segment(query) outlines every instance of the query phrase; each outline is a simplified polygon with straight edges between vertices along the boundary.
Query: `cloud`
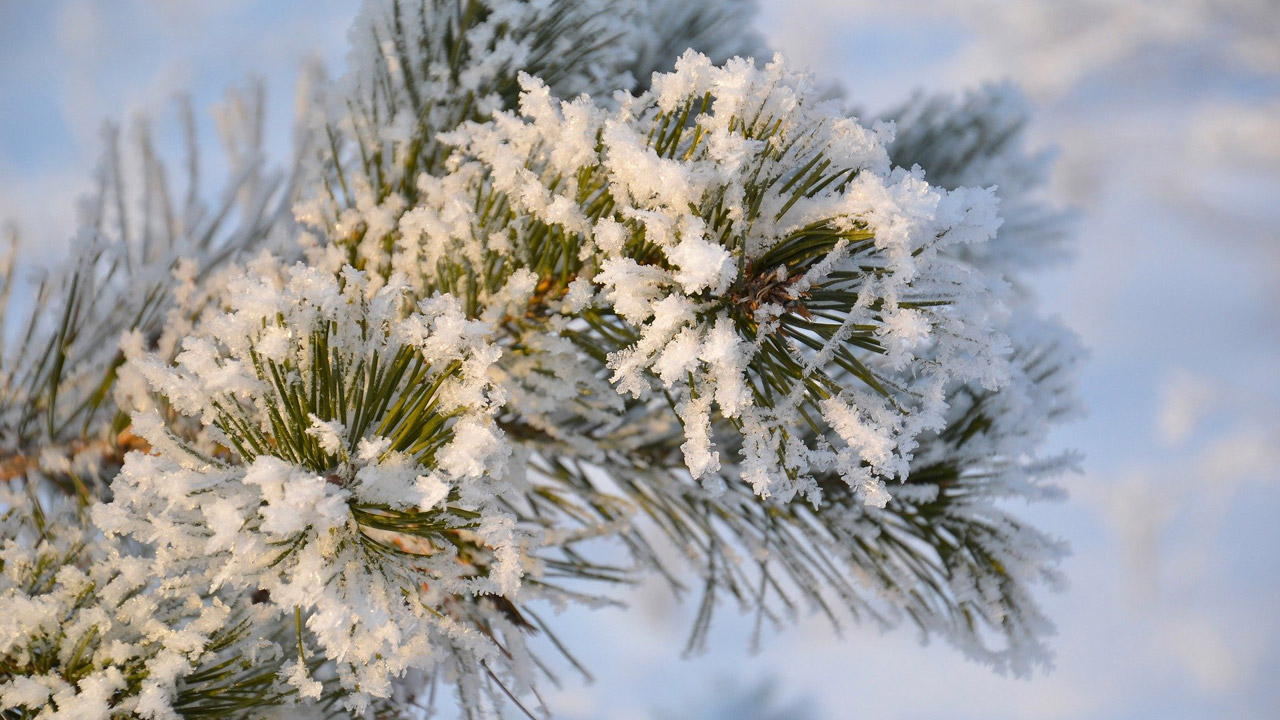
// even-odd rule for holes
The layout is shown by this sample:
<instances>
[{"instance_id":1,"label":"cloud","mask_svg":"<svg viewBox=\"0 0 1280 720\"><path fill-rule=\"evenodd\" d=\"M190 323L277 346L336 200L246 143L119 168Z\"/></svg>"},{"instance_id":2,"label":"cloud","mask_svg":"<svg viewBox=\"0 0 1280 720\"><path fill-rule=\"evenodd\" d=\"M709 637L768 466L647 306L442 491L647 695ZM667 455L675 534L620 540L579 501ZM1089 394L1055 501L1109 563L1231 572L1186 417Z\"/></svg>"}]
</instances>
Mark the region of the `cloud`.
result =
<instances>
[{"instance_id":1,"label":"cloud","mask_svg":"<svg viewBox=\"0 0 1280 720\"><path fill-rule=\"evenodd\" d=\"M1216 396L1212 382L1180 368L1170 374L1164 385L1156 423L1162 441L1169 445L1177 445L1187 440L1208 412L1213 409Z\"/></svg>"},{"instance_id":2,"label":"cloud","mask_svg":"<svg viewBox=\"0 0 1280 720\"><path fill-rule=\"evenodd\" d=\"M1235 689L1249 676L1239 652L1229 644L1221 631L1210 618L1201 613L1167 617L1161 624L1161 631L1158 636L1157 647L1169 653L1193 681L1205 692L1224 694Z\"/></svg>"}]
</instances>

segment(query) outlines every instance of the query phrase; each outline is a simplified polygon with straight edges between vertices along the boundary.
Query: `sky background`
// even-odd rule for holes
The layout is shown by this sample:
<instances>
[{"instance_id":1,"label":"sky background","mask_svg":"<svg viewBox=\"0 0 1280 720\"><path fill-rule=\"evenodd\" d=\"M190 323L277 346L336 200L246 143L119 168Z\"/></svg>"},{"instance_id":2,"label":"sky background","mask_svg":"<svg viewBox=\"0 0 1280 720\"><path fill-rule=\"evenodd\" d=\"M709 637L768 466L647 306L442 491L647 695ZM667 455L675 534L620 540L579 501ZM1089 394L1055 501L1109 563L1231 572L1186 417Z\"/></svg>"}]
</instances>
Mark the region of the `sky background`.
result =
<instances>
[{"instance_id":1,"label":"sky background","mask_svg":"<svg viewBox=\"0 0 1280 720\"><path fill-rule=\"evenodd\" d=\"M743 718L733 702L776 710L779 718L1274 718L1280 703L1280 219L1280 5L1272 0L1097 0L957 1L768 0L757 23L777 49L847 89L850 98L873 112L894 105L918 89L955 92L990 80L1013 79L1037 106L1032 132L1037 144L1059 150L1053 191L1082 211L1073 262L1035 278L1039 302L1081 334L1093 355L1082 377L1089 418L1060 430L1053 443L1085 452L1085 473L1066 479L1070 501L1027 510L1036 523L1072 543L1068 591L1043 600L1058 626L1056 671L1023 680L998 677L943 644L921 647L914 632L850 628L839 639L818 618L766 639L762 653L748 654L749 620L722 613L706 657L679 658L693 608L677 606L655 588L640 588L632 612L572 611L563 619L569 640L598 678L593 686L572 682L547 696L558 718ZM173 0L0 0L0 218L15 221L33 258L56 259L75 228L74 199L89 188L103 120L149 115L157 129L173 125L175 93L189 92L202 122L201 140L214 173L217 139L207 113L229 87L256 73L268 86L269 146L286 157L295 80L308 60L340 74L354 3L335 0L180 2Z\"/></svg>"}]
</instances>

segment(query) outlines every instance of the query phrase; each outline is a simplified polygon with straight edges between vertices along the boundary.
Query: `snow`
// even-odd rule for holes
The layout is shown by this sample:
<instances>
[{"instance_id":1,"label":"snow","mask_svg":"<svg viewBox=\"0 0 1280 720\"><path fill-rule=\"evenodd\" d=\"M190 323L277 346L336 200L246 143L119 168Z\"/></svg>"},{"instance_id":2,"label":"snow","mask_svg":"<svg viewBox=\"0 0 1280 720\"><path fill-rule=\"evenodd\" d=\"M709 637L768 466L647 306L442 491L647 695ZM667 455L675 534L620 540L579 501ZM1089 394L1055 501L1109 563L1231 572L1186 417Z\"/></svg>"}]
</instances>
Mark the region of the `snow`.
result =
<instances>
[{"instance_id":1,"label":"snow","mask_svg":"<svg viewBox=\"0 0 1280 720\"><path fill-rule=\"evenodd\" d=\"M345 438L346 430L342 424L336 420L325 421L311 412L308 416L312 425L306 429L306 433L318 439L322 450L331 455L338 455L342 454L346 446Z\"/></svg>"},{"instance_id":2,"label":"snow","mask_svg":"<svg viewBox=\"0 0 1280 720\"><path fill-rule=\"evenodd\" d=\"M681 240L665 254L678 269L673 278L682 286L685 294L694 295L708 289L715 295L723 295L738 274L731 253L722 246L707 241L703 236L703 229L696 227L683 229Z\"/></svg>"}]
</instances>

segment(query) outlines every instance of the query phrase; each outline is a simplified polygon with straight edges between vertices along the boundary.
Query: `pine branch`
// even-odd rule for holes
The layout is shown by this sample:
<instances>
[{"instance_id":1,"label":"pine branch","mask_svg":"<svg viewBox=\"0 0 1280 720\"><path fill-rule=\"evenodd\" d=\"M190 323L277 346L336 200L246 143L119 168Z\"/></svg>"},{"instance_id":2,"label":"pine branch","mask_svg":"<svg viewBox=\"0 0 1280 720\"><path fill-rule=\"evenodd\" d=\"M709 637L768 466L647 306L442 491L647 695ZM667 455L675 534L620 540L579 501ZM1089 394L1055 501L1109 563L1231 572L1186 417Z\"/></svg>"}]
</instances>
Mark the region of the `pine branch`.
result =
<instances>
[{"instance_id":1,"label":"pine branch","mask_svg":"<svg viewBox=\"0 0 1280 720\"><path fill-rule=\"evenodd\" d=\"M221 126L234 169L220 205L204 208L189 107L187 181L183 206L142 127L137 192L113 130L78 254L39 286L36 307L0 356L0 508L0 690L3 718L76 711L87 717L250 717L290 705L324 716L420 717L434 709L436 687L450 687L465 717L543 713L538 683L558 684L560 663L590 675L539 612L539 603L616 604L610 591L654 574L700 601L686 651L701 652L724 599L756 615L756 638L806 612L885 625L909 623L1000 669L1022 674L1049 660L1035 586L1055 583L1063 546L1013 515L1007 500L1057 498L1051 479L1074 464L1073 456L1039 457L1049 427L1076 414L1074 371L1080 353L1069 333L1027 311L1007 310L1008 287L1060 242L1063 215L1040 198L1044 158L1023 151L1024 114L1005 89L911 103L895 113L898 139L848 118L801 73L728 55L760 50L746 2L645 0L623 7L596 0L370 0L355 24L351 74L330 90L315 146L305 133L289 177L263 171L261 91L235 99ZM13 260L0 264L0 301L14 290Z\"/></svg>"}]
</instances>

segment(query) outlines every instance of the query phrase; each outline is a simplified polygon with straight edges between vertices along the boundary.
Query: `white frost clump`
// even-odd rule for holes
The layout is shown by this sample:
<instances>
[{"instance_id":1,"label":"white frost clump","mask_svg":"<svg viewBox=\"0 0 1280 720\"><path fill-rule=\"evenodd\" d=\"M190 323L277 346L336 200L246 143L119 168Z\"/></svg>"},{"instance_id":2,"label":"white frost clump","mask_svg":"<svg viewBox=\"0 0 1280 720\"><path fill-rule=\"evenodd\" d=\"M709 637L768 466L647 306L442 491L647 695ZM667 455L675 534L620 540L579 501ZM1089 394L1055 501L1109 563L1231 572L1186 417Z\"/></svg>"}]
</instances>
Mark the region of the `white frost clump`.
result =
<instances>
[{"instance_id":1,"label":"white frost clump","mask_svg":"<svg viewBox=\"0 0 1280 720\"><path fill-rule=\"evenodd\" d=\"M157 452L129 455L114 486L115 500L95 508L95 520L110 535L127 535L155 548L157 574L200 572L211 590L264 591L267 605L286 615L300 608L316 644L335 662L353 706L390 693L390 681L409 670L429 668L454 648L483 657L496 650L474 631L450 618L447 607L484 593L515 598L525 569L516 545L530 541L500 504L508 448L491 415L504 399L487 376L500 351L488 343L486 326L465 318L457 302L445 295L423 301L410 313L404 307L403 284L394 279L374 292L361 274L349 268L338 277L302 266L280 267L265 259L230 284L226 310L204 319L205 335L188 338L173 367L147 355L133 355L125 372L138 374L177 411L199 419L203 429L192 443L180 442L145 396L133 423ZM244 464L227 463L227 449L234 449Z\"/></svg>"}]
</instances>

